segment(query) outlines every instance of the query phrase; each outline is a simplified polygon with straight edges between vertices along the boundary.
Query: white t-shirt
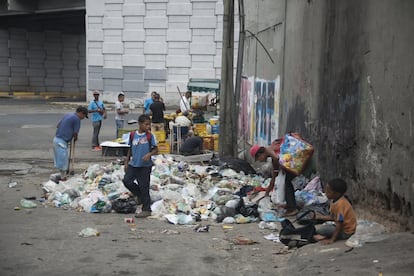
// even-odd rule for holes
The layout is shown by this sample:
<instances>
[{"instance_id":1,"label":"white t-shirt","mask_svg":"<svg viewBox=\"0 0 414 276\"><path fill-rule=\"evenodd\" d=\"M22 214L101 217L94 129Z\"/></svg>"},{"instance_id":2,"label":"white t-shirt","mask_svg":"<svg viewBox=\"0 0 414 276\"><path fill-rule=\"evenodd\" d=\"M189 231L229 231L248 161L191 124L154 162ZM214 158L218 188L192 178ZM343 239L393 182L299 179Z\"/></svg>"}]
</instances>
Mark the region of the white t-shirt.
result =
<instances>
[{"instance_id":1,"label":"white t-shirt","mask_svg":"<svg viewBox=\"0 0 414 276\"><path fill-rule=\"evenodd\" d=\"M177 116L175 120L175 124L182 126L186 126L187 127L191 126L191 121L185 116Z\"/></svg>"},{"instance_id":2,"label":"white t-shirt","mask_svg":"<svg viewBox=\"0 0 414 276\"><path fill-rule=\"evenodd\" d=\"M125 111L123 105L123 103L119 101L116 101L115 104L115 120L124 120L124 114L118 114L118 110L123 111Z\"/></svg>"}]
</instances>

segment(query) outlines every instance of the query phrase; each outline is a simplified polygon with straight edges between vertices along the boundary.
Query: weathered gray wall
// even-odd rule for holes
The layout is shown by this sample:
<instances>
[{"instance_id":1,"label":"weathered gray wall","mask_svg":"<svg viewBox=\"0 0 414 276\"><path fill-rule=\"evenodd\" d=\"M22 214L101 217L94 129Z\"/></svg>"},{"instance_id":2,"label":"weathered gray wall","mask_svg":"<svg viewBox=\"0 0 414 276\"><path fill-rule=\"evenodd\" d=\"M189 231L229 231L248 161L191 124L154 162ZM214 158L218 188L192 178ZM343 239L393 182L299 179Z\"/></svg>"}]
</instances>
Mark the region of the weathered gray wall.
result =
<instances>
[{"instance_id":1,"label":"weathered gray wall","mask_svg":"<svg viewBox=\"0 0 414 276\"><path fill-rule=\"evenodd\" d=\"M338 176L347 179L354 200L362 206L366 206L384 218L400 222L404 229L414 228L413 216L414 188L412 167L414 163L413 115L414 109L413 84L414 60L413 44L414 24L414 1L407 0L391 1L382 0L346 1L301 0L277 1L266 0L246 4L247 28L265 40L265 44L276 60L274 64L267 60L259 46L252 47L247 39L244 74L272 80L279 71L282 75L279 132L298 131L316 147L315 157L320 173L325 180ZM262 20L269 19L265 25L256 24L254 17ZM282 21L282 26L271 27L278 20Z\"/></svg>"},{"instance_id":2,"label":"weathered gray wall","mask_svg":"<svg viewBox=\"0 0 414 276\"><path fill-rule=\"evenodd\" d=\"M24 91L33 92L73 92L77 93L86 90L86 67L85 38L85 34L67 34L60 31L48 30L32 31L28 28L17 28L12 28L0 29L0 75L0 92Z\"/></svg>"},{"instance_id":3,"label":"weathered gray wall","mask_svg":"<svg viewBox=\"0 0 414 276\"><path fill-rule=\"evenodd\" d=\"M7 12L0 12L0 92L20 92L24 91L37 93L46 92L71 92L77 94L86 90L86 63L85 12L81 10L73 11L69 10L62 12L38 13L34 14L29 12L14 14Z\"/></svg>"}]
</instances>

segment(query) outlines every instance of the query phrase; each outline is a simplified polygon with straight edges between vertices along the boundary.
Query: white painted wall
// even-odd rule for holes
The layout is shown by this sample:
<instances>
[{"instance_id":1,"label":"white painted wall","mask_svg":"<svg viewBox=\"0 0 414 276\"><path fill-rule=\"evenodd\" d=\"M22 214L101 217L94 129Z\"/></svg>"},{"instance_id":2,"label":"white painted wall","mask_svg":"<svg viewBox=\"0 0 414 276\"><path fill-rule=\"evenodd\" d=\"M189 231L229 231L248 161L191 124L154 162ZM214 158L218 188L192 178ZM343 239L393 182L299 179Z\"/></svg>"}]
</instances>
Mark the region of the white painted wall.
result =
<instances>
[{"instance_id":1,"label":"white painted wall","mask_svg":"<svg viewBox=\"0 0 414 276\"><path fill-rule=\"evenodd\" d=\"M87 99L93 98L90 91L97 89L102 90L103 100L114 101L119 90L126 93L126 99L139 104L154 90L160 93L167 105L171 106L178 105L179 99L177 85L182 92L186 90L187 83L190 78L221 78L221 64L223 0L86 0L87 64Z\"/></svg>"}]
</instances>

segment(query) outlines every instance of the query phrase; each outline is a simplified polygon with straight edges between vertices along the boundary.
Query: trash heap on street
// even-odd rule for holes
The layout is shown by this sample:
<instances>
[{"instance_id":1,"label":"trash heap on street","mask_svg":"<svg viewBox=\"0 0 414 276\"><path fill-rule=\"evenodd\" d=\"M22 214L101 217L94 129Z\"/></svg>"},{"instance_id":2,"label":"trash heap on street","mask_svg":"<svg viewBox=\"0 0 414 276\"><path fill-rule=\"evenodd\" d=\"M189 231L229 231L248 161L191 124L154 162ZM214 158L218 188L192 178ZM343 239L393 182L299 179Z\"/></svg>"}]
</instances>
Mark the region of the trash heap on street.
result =
<instances>
[{"instance_id":1,"label":"trash heap on street","mask_svg":"<svg viewBox=\"0 0 414 276\"><path fill-rule=\"evenodd\" d=\"M283 209L276 209L269 197L264 197L265 189L271 180L255 174L246 175L240 166L234 170L224 164L210 165L193 164L182 161L177 163L168 155L158 155L154 160L154 164L151 179L150 193L152 201L152 217L165 219L174 224L194 224L198 221L211 219L218 222L231 223L246 223L261 220L266 222L279 221L283 220ZM56 207L68 208L86 212L99 213L115 212L122 213L134 213L138 205L137 201L124 186L122 182L124 175L124 166L119 163L111 163L105 165L93 164L82 174L57 183L51 180L44 183L42 187L47 199L45 203ZM313 203L326 202L326 198L320 190L321 185L310 182L316 189L306 189L308 182L304 177L298 177L295 182L296 187L303 186L301 190L297 191L296 196L299 204L305 206ZM244 170L251 172L251 167Z\"/></svg>"}]
</instances>

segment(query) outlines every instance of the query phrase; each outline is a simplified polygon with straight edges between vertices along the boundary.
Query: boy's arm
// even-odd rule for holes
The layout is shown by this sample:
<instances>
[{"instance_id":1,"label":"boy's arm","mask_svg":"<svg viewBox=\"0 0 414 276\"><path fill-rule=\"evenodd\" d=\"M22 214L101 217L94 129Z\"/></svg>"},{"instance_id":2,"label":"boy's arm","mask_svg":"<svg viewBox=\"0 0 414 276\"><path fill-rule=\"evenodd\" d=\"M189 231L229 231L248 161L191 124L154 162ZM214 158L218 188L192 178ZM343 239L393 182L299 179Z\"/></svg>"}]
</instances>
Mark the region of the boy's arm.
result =
<instances>
[{"instance_id":1,"label":"boy's arm","mask_svg":"<svg viewBox=\"0 0 414 276\"><path fill-rule=\"evenodd\" d=\"M329 221L333 221L334 220L331 215L323 215L317 212L315 212L315 214L314 219L319 220Z\"/></svg>"},{"instance_id":2,"label":"boy's arm","mask_svg":"<svg viewBox=\"0 0 414 276\"><path fill-rule=\"evenodd\" d=\"M322 240L322 243L326 245L329 244L331 244L336 241L339 234L342 229L343 225L343 223L338 221L335 221L335 226L336 224L335 230L331 238L329 239Z\"/></svg>"},{"instance_id":3,"label":"boy's arm","mask_svg":"<svg viewBox=\"0 0 414 276\"><path fill-rule=\"evenodd\" d=\"M129 148L127 154L124 165L124 171L126 172L127 170L131 155L131 148Z\"/></svg>"}]
</instances>

